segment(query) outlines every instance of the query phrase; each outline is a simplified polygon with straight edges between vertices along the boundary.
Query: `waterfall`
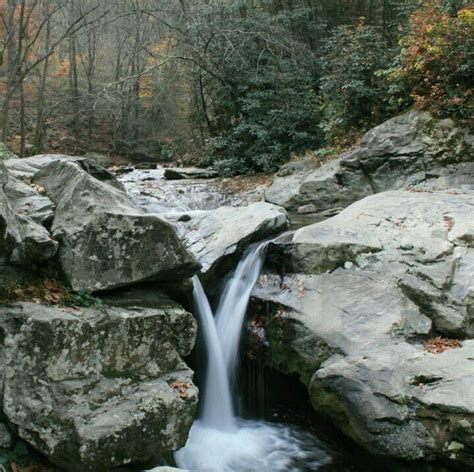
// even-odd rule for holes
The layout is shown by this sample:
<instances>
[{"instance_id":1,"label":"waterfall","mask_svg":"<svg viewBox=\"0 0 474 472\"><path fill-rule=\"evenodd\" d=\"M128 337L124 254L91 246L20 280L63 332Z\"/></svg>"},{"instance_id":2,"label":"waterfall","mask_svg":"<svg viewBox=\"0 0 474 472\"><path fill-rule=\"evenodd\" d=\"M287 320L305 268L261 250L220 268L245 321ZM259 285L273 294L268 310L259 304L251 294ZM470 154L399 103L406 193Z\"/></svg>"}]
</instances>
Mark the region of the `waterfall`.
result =
<instances>
[{"instance_id":1,"label":"waterfall","mask_svg":"<svg viewBox=\"0 0 474 472\"><path fill-rule=\"evenodd\" d=\"M201 420L205 426L228 431L233 429L236 425L233 409L230 384L236 371L241 331L251 292L259 276L263 261L263 256L266 243L251 245L225 288L215 319L200 280L196 275L193 279L193 296L197 314L201 325L207 353L207 371Z\"/></svg>"},{"instance_id":2,"label":"waterfall","mask_svg":"<svg viewBox=\"0 0 474 472\"><path fill-rule=\"evenodd\" d=\"M262 267L264 254L267 243L262 243L250 246L225 288L224 292L216 312L216 322L217 332L222 349L223 358L228 377L232 381L237 369L237 363L241 333L244 320L252 290L259 276Z\"/></svg>"},{"instance_id":3,"label":"waterfall","mask_svg":"<svg viewBox=\"0 0 474 472\"><path fill-rule=\"evenodd\" d=\"M207 369L203 395L200 397L203 404L200 418L192 425L186 446L175 453L175 459L179 467L195 472L274 472L315 470L331 461L330 457L315 437L296 428L259 421L242 420L234 415L231 391L231 383L236 375L240 338L245 316L251 293L261 271L267 242L250 246L226 285L214 317L205 293L198 277L194 277L193 297L203 336L207 353Z\"/></svg>"},{"instance_id":4,"label":"waterfall","mask_svg":"<svg viewBox=\"0 0 474 472\"><path fill-rule=\"evenodd\" d=\"M226 430L230 430L235 427L235 422L229 383L229 379L224 360L223 348L219 340L218 334L214 320L213 314L201 283L198 277L194 275L193 282L193 296L196 309L202 329L207 352L207 373L204 394L203 412L202 414L203 422L210 427L219 428Z\"/></svg>"}]
</instances>

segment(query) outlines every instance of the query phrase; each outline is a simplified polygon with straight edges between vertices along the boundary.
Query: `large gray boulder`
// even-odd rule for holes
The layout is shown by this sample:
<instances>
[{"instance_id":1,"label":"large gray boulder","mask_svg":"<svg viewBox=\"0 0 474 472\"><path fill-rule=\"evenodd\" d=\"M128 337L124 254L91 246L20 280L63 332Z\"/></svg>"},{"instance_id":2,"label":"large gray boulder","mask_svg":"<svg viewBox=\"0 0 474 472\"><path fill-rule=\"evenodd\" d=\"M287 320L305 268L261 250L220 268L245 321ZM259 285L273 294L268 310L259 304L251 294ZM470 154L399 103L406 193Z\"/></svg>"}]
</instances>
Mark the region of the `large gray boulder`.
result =
<instances>
[{"instance_id":1,"label":"large gray boulder","mask_svg":"<svg viewBox=\"0 0 474 472\"><path fill-rule=\"evenodd\" d=\"M235 266L243 253L250 243L262 240L278 234L288 228L288 219L284 209L264 202L257 202L244 207L235 207L225 206L212 211L186 212L177 219L181 219L179 232L186 247L196 258L202 266L201 273L205 281L214 281L219 277L224 275Z\"/></svg>"},{"instance_id":2,"label":"large gray boulder","mask_svg":"<svg viewBox=\"0 0 474 472\"><path fill-rule=\"evenodd\" d=\"M49 198L55 203L56 207L52 230L53 236L60 242L59 257L63 271L74 290L84 289L95 291L110 289L152 279L156 280L177 281L191 276L199 269L199 265L190 253L184 247L170 224L156 216L147 214L135 207L128 195L105 174L96 172L92 175L84 169L83 163L66 160L55 160L36 173L33 180L44 189Z\"/></svg>"},{"instance_id":3,"label":"large gray boulder","mask_svg":"<svg viewBox=\"0 0 474 472\"><path fill-rule=\"evenodd\" d=\"M85 309L51 307L28 303L0 307L2 403L4 414L20 436L49 458L52 462L69 471L103 471L129 464L157 460L184 445L197 408L197 390L192 381L192 374L181 358L188 355L194 344L196 329L194 318L180 307L168 301L161 306L117 308L106 306Z\"/></svg>"},{"instance_id":4,"label":"large gray boulder","mask_svg":"<svg viewBox=\"0 0 474 472\"><path fill-rule=\"evenodd\" d=\"M297 374L308 389L313 407L328 417L345 433L374 453L402 459L450 460L470 466L474 466L474 341L470 340L474 335L474 193L392 191L370 196L350 206L336 217L301 229L270 244L266 268L254 291L254 296L265 305L270 314L265 325L269 364L285 373ZM427 352L422 342L440 335L463 340L462 347L438 354Z\"/></svg>"},{"instance_id":5,"label":"large gray boulder","mask_svg":"<svg viewBox=\"0 0 474 472\"><path fill-rule=\"evenodd\" d=\"M70 161L75 163L88 173L93 176L102 181L106 181L110 184L120 189L124 188L117 180L114 174L103 167L94 161L85 157L73 156L57 154L43 154L21 159L5 161L5 166L11 176L29 183L34 175L40 170L54 162Z\"/></svg>"},{"instance_id":6,"label":"large gray boulder","mask_svg":"<svg viewBox=\"0 0 474 472\"><path fill-rule=\"evenodd\" d=\"M291 163L282 168L266 192L266 201L285 207L296 221L304 216L307 220L318 220L334 214L361 198L375 193L412 187L419 187L423 189L474 188L474 158L473 149L474 137L465 130L457 127L452 120L436 120L427 112L412 111L394 118L370 130L353 150L327 162L320 166L315 162L308 160L297 164Z\"/></svg>"}]
</instances>

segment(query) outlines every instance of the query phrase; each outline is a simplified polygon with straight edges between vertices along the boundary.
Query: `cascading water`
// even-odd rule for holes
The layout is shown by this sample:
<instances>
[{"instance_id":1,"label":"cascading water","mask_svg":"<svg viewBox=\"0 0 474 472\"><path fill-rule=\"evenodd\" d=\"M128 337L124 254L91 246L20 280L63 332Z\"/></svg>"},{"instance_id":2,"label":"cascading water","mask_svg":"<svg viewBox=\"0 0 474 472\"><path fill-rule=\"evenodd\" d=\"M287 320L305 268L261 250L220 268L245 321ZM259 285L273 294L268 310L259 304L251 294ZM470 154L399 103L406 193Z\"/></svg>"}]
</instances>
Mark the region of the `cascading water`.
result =
<instances>
[{"instance_id":1,"label":"cascading water","mask_svg":"<svg viewBox=\"0 0 474 472\"><path fill-rule=\"evenodd\" d=\"M211 427L217 428L221 428L228 431L234 429L236 425L233 410L232 401L228 376L224 362L223 349L218 337L213 315L209 303L199 279L196 275L193 279L193 295L203 331L205 345L207 346L207 366L209 373L206 378L206 383L204 391L204 397L202 417L205 424Z\"/></svg>"},{"instance_id":2,"label":"cascading water","mask_svg":"<svg viewBox=\"0 0 474 472\"><path fill-rule=\"evenodd\" d=\"M237 268L229 282L226 286L217 310L215 320L217 329L217 333L222 347L224 361L229 379L232 381L237 369L237 363L240 339L242 328L250 297L252 290L260 274L263 262L264 255L267 243L262 243L251 246Z\"/></svg>"},{"instance_id":3,"label":"cascading water","mask_svg":"<svg viewBox=\"0 0 474 472\"><path fill-rule=\"evenodd\" d=\"M262 266L266 243L249 248L225 288L214 319L209 303L198 278L194 277L194 287L193 294L206 345L208 362L201 417L196 421L191 429L186 446L174 455L179 467L195 472L260 472L313 471L330 462L330 457L317 439L311 435L290 427L259 421L248 421L234 416L230 385L236 371L240 338L245 315L251 292L257 280Z\"/></svg>"}]
</instances>

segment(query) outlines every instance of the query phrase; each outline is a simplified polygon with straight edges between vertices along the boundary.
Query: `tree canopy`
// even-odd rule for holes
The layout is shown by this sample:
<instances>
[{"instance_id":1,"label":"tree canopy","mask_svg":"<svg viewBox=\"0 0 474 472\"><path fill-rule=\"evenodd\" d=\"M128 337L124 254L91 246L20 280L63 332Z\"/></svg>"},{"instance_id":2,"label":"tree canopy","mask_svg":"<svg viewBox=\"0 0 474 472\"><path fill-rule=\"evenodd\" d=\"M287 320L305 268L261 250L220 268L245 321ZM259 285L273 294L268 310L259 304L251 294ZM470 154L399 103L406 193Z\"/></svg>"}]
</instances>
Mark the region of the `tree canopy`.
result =
<instances>
[{"instance_id":1,"label":"tree canopy","mask_svg":"<svg viewBox=\"0 0 474 472\"><path fill-rule=\"evenodd\" d=\"M472 98L474 15L471 2L462 0L0 0L0 129L2 139L23 156L48 150L73 153L95 151L120 153L137 146L153 146L161 156L215 167L223 175L272 171L294 154L351 144L363 131L413 104L467 121L472 115Z\"/></svg>"}]
</instances>

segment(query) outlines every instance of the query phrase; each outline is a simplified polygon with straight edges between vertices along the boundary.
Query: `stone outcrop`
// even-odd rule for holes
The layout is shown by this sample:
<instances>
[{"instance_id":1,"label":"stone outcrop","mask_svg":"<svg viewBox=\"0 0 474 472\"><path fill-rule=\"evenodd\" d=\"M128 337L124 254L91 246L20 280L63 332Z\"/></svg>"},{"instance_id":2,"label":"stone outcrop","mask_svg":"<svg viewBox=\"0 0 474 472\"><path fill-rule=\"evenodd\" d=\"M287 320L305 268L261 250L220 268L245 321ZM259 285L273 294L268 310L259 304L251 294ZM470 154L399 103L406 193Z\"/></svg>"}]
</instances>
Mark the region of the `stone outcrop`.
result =
<instances>
[{"instance_id":1,"label":"stone outcrop","mask_svg":"<svg viewBox=\"0 0 474 472\"><path fill-rule=\"evenodd\" d=\"M8 255L19 241L19 236L14 213L4 191L4 188L8 180L8 176L2 162L0 162L0 257Z\"/></svg>"},{"instance_id":2,"label":"stone outcrop","mask_svg":"<svg viewBox=\"0 0 474 472\"><path fill-rule=\"evenodd\" d=\"M217 277L223 276L237 264L239 259L250 243L259 241L276 235L288 228L288 220L284 209L264 202L259 202L243 207L221 207L213 211L186 212L177 219L181 219L179 232L186 247L196 258L202 266L201 273L205 281L215 281Z\"/></svg>"},{"instance_id":3,"label":"stone outcrop","mask_svg":"<svg viewBox=\"0 0 474 472\"><path fill-rule=\"evenodd\" d=\"M341 430L374 453L401 459L423 459L452 461L472 467L474 463L474 362L474 240L474 194L470 192L422 192L392 191L370 196L350 206L336 217L301 229L270 244L266 269L254 291L255 298L266 303L272 314L265 323L265 337L269 344L268 359L272 366L286 373L298 374L307 387L314 408L331 419ZM461 347L440 353L429 352L422 343L439 335L460 340Z\"/></svg>"},{"instance_id":4,"label":"stone outcrop","mask_svg":"<svg viewBox=\"0 0 474 472\"><path fill-rule=\"evenodd\" d=\"M192 382L193 373L182 360L194 346L196 327L195 319L181 307L154 289L124 288L117 292L105 292L102 302L86 294L85 304L93 303L90 308L48 306L28 302L0 306L0 398L2 409L0 432L0 445L7 448L20 436L62 469L74 471L103 471L132 464L163 463L163 458L184 445L197 408L197 389ZM200 265L186 249L168 222L136 208L114 175L93 162L77 157L46 155L0 162L0 285L36 281L31 274L32 268L52 259L58 263L73 289L101 291L146 281L179 283L199 270Z\"/></svg>"},{"instance_id":5,"label":"stone outcrop","mask_svg":"<svg viewBox=\"0 0 474 472\"><path fill-rule=\"evenodd\" d=\"M5 166L11 176L24 181L29 184L34 175L39 171L54 162L66 162L64 161L74 162L90 175L113 186L123 190L123 186L118 182L114 174L103 167L94 161L83 157L72 156L56 154L46 154L44 155L38 155L27 158L6 161Z\"/></svg>"},{"instance_id":6,"label":"stone outcrop","mask_svg":"<svg viewBox=\"0 0 474 472\"><path fill-rule=\"evenodd\" d=\"M40 264L52 258L56 255L58 248L58 243L51 236L48 230L40 223L41 217L33 218L29 218L27 211L23 215L16 204L18 201L15 197L10 201L12 187L10 183L10 178L2 162L0 169L0 237L1 241L0 246L0 255L5 257L13 264L30 266L33 264Z\"/></svg>"},{"instance_id":7,"label":"stone outcrop","mask_svg":"<svg viewBox=\"0 0 474 472\"><path fill-rule=\"evenodd\" d=\"M188 355L194 344L196 329L194 318L180 307L165 299L161 306L146 308L140 306L114 307L103 305L93 308L60 308L28 303L0 307L2 407L5 415L20 437L26 440L56 464L68 471L101 471L124 465L155 460L183 446L195 415L197 404L197 390L192 381L192 371L184 364L182 357Z\"/></svg>"},{"instance_id":8,"label":"stone outcrop","mask_svg":"<svg viewBox=\"0 0 474 472\"><path fill-rule=\"evenodd\" d=\"M74 290L85 289L93 291L110 289L150 279L171 281L183 279L192 275L198 270L199 265L189 252L183 246L170 224L156 216L146 214L135 207L126 193L110 178L108 173L101 170L90 173L84 170L84 163L67 160L58 160L52 162L34 175L34 182L42 187L48 196L57 205L51 231L60 244L59 255L62 269Z\"/></svg>"},{"instance_id":9,"label":"stone outcrop","mask_svg":"<svg viewBox=\"0 0 474 472\"><path fill-rule=\"evenodd\" d=\"M288 164L281 169L266 193L266 201L285 207L296 219L317 220L336 214L352 203L366 196L383 191L403 189L409 187L419 187L423 189L472 188L474 184L474 173L473 150L474 136L467 131L457 127L451 119L436 120L427 112L413 111L392 119L370 130L353 150L327 162L320 166L315 162L309 160Z\"/></svg>"},{"instance_id":10,"label":"stone outcrop","mask_svg":"<svg viewBox=\"0 0 474 472\"><path fill-rule=\"evenodd\" d=\"M4 189L5 193L11 204L15 213L18 215L25 216L42 225L47 226L51 224L54 214L54 206L52 202L48 197L41 193L41 189L32 186L10 175Z\"/></svg>"}]
</instances>

